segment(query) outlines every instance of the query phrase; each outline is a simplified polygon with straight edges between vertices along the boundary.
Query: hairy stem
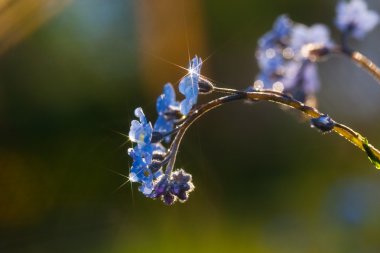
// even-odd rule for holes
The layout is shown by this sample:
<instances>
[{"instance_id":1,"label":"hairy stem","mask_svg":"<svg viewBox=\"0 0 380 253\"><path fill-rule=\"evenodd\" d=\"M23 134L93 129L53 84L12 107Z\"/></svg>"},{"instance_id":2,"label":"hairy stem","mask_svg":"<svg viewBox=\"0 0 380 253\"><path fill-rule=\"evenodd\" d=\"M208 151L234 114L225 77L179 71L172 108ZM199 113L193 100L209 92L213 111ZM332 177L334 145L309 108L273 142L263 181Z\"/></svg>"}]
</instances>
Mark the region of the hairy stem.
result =
<instances>
[{"instance_id":1,"label":"hairy stem","mask_svg":"<svg viewBox=\"0 0 380 253\"><path fill-rule=\"evenodd\" d=\"M361 53L357 51L347 48L347 46L343 46L341 47L337 47L332 50L333 53L337 53L342 54L347 56L354 62L359 66L369 72L380 85L380 68L372 61L367 57Z\"/></svg>"},{"instance_id":2,"label":"hairy stem","mask_svg":"<svg viewBox=\"0 0 380 253\"><path fill-rule=\"evenodd\" d=\"M244 99L249 99L255 101L267 101L287 106L300 111L311 118L317 118L323 116L324 114L320 112L315 108L308 106L297 100L283 93L279 92L264 90L248 92L240 91L231 89L217 88L216 91L231 93L235 93L235 94L213 100L195 109L185 122L180 126L181 128L178 132L170 148L173 155L172 159L169 162L166 170L166 174L169 175L173 168L180 143L186 131L192 123L207 112L220 106L223 104L234 101ZM366 138L350 128L334 121L335 125L333 131L340 135L366 153L371 162L374 164L377 169L380 169L380 151L371 145Z\"/></svg>"},{"instance_id":3,"label":"hairy stem","mask_svg":"<svg viewBox=\"0 0 380 253\"><path fill-rule=\"evenodd\" d=\"M355 51L350 55L350 56L353 61L355 62L360 66L365 69L380 83L380 71L379 67L368 58L364 55L359 52Z\"/></svg>"}]
</instances>

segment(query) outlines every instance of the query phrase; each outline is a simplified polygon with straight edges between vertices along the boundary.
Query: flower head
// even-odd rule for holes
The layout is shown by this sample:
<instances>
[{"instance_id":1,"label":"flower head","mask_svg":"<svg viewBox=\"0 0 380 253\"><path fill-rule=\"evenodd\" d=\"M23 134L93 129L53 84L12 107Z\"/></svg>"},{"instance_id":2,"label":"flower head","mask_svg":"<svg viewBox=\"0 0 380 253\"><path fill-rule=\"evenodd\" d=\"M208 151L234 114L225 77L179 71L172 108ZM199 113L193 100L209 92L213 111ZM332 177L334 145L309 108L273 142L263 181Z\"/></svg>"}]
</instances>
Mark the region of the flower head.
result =
<instances>
[{"instance_id":1,"label":"flower head","mask_svg":"<svg viewBox=\"0 0 380 253\"><path fill-rule=\"evenodd\" d=\"M298 53L300 57L301 56L306 56L303 54L305 47L311 44L318 45L329 48L331 46L332 42L331 42L329 29L324 25L320 24L316 24L310 27L308 27L302 24L295 24L292 30L290 41L290 46L294 52Z\"/></svg>"},{"instance_id":2,"label":"flower head","mask_svg":"<svg viewBox=\"0 0 380 253\"><path fill-rule=\"evenodd\" d=\"M153 130L150 122L146 118L141 108L137 108L135 111L135 115L139 118L139 121L135 120L132 121L129 133L129 139L133 142L138 144L134 148L130 148L128 151L129 156L134 160L130 169L129 180L132 182L138 182L142 185L138 188L143 194L148 195L152 192L153 188L153 181L162 174L160 166L157 166L157 163L154 159L154 155L158 153L160 154L166 152L166 149L160 144L151 144L152 134Z\"/></svg>"},{"instance_id":3,"label":"flower head","mask_svg":"<svg viewBox=\"0 0 380 253\"><path fill-rule=\"evenodd\" d=\"M169 132L173 130L174 122L176 118L175 116L179 110L179 104L176 100L175 91L173 87L169 82L164 87L163 94L160 95L157 100L156 105L158 116L157 120L154 125L154 131L164 134ZM170 141L170 135L164 139L168 142Z\"/></svg>"},{"instance_id":4,"label":"flower head","mask_svg":"<svg viewBox=\"0 0 380 253\"><path fill-rule=\"evenodd\" d=\"M329 30L323 25L314 25L310 27L300 24L293 23L288 17L283 15L278 18L275 23L272 30L264 35L258 42L257 58L261 72L258 76L258 80L263 87L269 89L273 89L287 93L302 101L307 101L309 97L312 97L319 87L319 82L316 65L312 63L310 55L316 57L328 51L332 44L330 37ZM309 53L304 53L309 49L313 51ZM314 45L318 45L317 49Z\"/></svg>"},{"instance_id":5,"label":"flower head","mask_svg":"<svg viewBox=\"0 0 380 253\"><path fill-rule=\"evenodd\" d=\"M192 179L191 175L185 172L184 170L180 169L172 172L170 177L167 175L163 175L159 178L157 180L154 185L154 188L151 195L152 198L160 198L165 204L169 205L173 204L177 199L181 202L185 202L188 198L190 192L194 190L194 186L192 183Z\"/></svg>"},{"instance_id":6,"label":"flower head","mask_svg":"<svg viewBox=\"0 0 380 253\"><path fill-rule=\"evenodd\" d=\"M259 66L262 71L266 73L276 72L279 67L283 64L284 60L283 56L283 52L288 42L292 26L292 21L285 15L281 15L274 23L272 31L268 32L259 39L258 43L257 58Z\"/></svg>"},{"instance_id":7,"label":"flower head","mask_svg":"<svg viewBox=\"0 0 380 253\"><path fill-rule=\"evenodd\" d=\"M202 61L200 57L195 56L191 61L189 65L188 72L188 74L183 78L182 79L179 84L179 90L184 96L185 94L185 98L180 104L180 110L183 115L187 115L195 104L197 103L197 101L199 90L198 82L199 82L201 66L202 66Z\"/></svg>"},{"instance_id":8,"label":"flower head","mask_svg":"<svg viewBox=\"0 0 380 253\"><path fill-rule=\"evenodd\" d=\"M128 150L128 154L133 160L132 167L131 165L129 176L129 180L132 182L138 182L142 185L138 188L143 194L148 196L152 192L153 188L153 181L163 174L160 166L153 166L155 161L153 158L156 152L157 153L165 152L165 148L159 144L149 144L142 147L137 146Z\"/></svg>"},{"instance_id":9,"label":"flower head","mask_svg":"<svg viewBox=\"0 0 380 253\"><path fill-rule=\"evenodd\" d=\"M276 20L271 31L268 32L260 38L259 43L259 47L264 48L271 48L279 46L282 44L287 44L288 37L291 31L293 22L285 15L280 15Z\"/></svg>"},{"instance_id":10,"label":"flower head","mask_svg":"<svg viewBox=\"0 0 380 253\"><path fill-rule=\"evenodd\" d=\"M337 15L336 18L335 23L338 29L343 32L348 32L357 39L361 39L369 32L374 29L379 22L379 16L377 12L368 9L367 4L364 0L352 0L348 2L342 1L338 3L336 10Z\"/></svg>"},{"instance_id":11,"label":"flower head","mask_svg":"<svg viewBox=\"0 0 380 253\"><path fill-rule=\"evenodd\" d=\"M129 134L129 139L133 142L137 143L140 147L149 143L150 143L152 136L153 129L151 123L147 121L147 120L142 110L140 107L135 109L135 116L139 118L139 122L138 120L132 120L130 129Z\"/></svg>"}]
</instances>

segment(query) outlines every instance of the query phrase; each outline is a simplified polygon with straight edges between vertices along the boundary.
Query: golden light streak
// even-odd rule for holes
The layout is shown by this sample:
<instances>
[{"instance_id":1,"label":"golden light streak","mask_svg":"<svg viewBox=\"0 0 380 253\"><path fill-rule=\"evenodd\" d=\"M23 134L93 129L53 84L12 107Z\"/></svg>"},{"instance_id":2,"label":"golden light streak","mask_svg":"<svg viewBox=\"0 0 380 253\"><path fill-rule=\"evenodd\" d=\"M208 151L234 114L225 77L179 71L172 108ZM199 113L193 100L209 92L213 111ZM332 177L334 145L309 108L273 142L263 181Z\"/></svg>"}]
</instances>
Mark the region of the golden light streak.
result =
<instances>
[{"instance_id":1,"label":"golden light streak","mask_svg":"<svg viewBox=\"0 0 380 253\"><path fill-rule=\"evenodd\" d=\"M66 6L74 0L0 0L0 55L4 54L5 52L19 43L30 35L50 19L66 7Z\"/></svg>"}]
</instances>

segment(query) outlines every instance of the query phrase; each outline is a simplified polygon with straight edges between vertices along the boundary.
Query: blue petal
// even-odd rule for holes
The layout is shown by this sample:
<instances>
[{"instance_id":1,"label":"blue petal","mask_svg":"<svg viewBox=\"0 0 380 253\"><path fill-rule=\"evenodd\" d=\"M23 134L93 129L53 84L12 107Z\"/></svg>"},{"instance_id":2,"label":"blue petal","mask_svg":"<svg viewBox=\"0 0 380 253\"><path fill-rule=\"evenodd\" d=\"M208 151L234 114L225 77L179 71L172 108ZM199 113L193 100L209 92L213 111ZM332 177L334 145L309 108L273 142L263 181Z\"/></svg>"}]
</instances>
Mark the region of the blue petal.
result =
<instances>
[{"instance_id":1,"label":"blue petal","mask_svg":"<svg viewBox=\"0 0 380 253\"><path fill-rule=\"evenodd\" d=\"M180 105L180 110L183 115L187 115L190 111L192 109L193 103L191 103L191 101L187 99L186 99L182 101Z\"/></svg>"},{"instance_id":2,"label":"blue petal","mask_svg":"<svg viewBox=\"0 0 380 253\"><path fill-rule=\"evenodd\" d=\"M157 121L155 123L154 127L154 131L164 134L169 132L173 130L174 123L173 121L169 121L165 119L165 117L160 115L159 117L158 115Z\"/></svg>"},{"instance_id":3,"label":"blue petal","mask_svg":"<svg viewBox=\"0 0 380 253\"><path fill-rule=\"evenodd\" d=\"M160 95L157 100L156 105L157 110L158 114L163 114L169 110L170 110L171 107L175 107L178 104L175 99L175 92L173 86L169 83L167 83L164 87L163 94Z\"/></svg>"},{"instance_id":4,"label":"blue petal","mask_svg":"<svg viewBox=\"0 0 380 253\"><path fill-rule=\"evenodd\" d=\"M202 62L201 58L195 56L191 61L189 65L189 74L183 78L180 82L179 86L179 90L184 96L185 94L185 98L180 104L180 110L182 114L187 115L193 106L194 105L196 104L199 91L199 87L198 83L199 81Z\"/></svg>"},{"instance_id":5,"label":"blue petal","mask_svg":"<svg viewBox=\"0 0 380 253\"><path fill-rule=\"evenodd\" d=\"M140 107L135 110L135 116L139 118L140 122L136 120L132 120L130 129L129 134L129 139L133 142L137 143L139 146L147 144L149 144L151 140L153 129L150 122L148 122L141 108Z\"/></svg>"},{"instance_id":6,"label":"blue petal","mask_svg":"<svg viewBox=\"0 0 380 253\"><path fill-rule=\"evenodd\" d=\"M141 107L139 107L135 109L135 113L134 111L136 117L138 117L141 123L146 123L147 121L145 116Z\"/></svg>"}]
</instances>

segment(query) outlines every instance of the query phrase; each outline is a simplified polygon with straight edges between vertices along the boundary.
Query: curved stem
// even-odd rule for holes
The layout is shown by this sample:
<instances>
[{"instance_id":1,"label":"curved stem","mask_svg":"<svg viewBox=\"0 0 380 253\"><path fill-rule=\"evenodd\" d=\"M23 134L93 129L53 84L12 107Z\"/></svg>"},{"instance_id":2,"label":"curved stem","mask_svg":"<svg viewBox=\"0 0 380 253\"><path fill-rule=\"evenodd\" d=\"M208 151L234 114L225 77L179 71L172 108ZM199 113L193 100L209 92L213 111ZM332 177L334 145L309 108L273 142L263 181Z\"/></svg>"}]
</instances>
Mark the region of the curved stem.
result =
<instances>
[{"instance_id":1,"label":"curved stem","mask_svg":"<svg viewBox=\"0 0 380 253\"><path fill-rule=\"evenodd\" d=\"M368 143L367 139L360 134L356 132L350 128L342 124L338 123L334 121L335 123L333 130L335 132L346 139L366 153L377 168L380 169L378 164L380 160L380 151L378 150ZM298 110L302 112L311 118L317 118L323 116L324 114L320 112L315 108L306 105L292 98L280 94L276 95L272 94L268 94L264 92L255 92L248 94L248 98L258 100L264 100L273 102L281 104Z\"/></svg>"},{"instance_id":2,"label":"curved stem","mask_svg":"<svg viewBox=\"0 0 380 253\"><path fill-rule=\"evenodd\" d=\"M353 61L355 62L360 66L365 69L379 82L380 82L380 71L379 67L368 58L364 55L357 51L354 51L350 56Z\"/></svg>"},{"instance_id":3,"label":"curved stem","mask_svg":"<svg viewBox=\"0 0 380 253\"><path fill-rule=\"evenodd\" d=\"M357 51L355 51L345 47L341 47L341 48L338 47L333 50L334 53L339 53L347 56L354 62L359 66L361 67L370 73L379 84L380 84L380 68L372 61L367 57L361 53Z\"/></svg>"},{"instance_id":4,"label":"curved stem","mask_svg":"<svg viewBox=\"0 0 380 253\"><path fill-rule=\"evenodd\" d=\"M168 163L165 173L167 176L172 172L175 162L178 149L183 137L190 125L207 112L220 106L226 103L246 98L246 93L241 93L239 94L231 95L216 99L209 102L205 104L194 110L194 111L182 125L178 126L180 129L174 139L170 147L170 151L172 158Z\"/></svg>"},{"instance_id":5,"label":"curved stem","mask_svg":"<svg viewBox=\"0 0 380 253\"><path fill-rule=\"evenodd\" d=\"M189 117L180 127L181 127L170 148L171 152L173 152L173 157L169 162L166 170L166 174L169 175L173 168L178 148L183 137L183 136L190 125L207 112L224 104L233 101L244 99L250 99L256 101L267 101L287 106L300 111L311 118L317 118L323 116L324 114L320 112L315 108L308 106L297 100L285 94L279 92L262 90L262 91L243 92L235 90L235 95L232 95L216 99L206 104L201 106L197 109ZM378 170L380 167L380 151L368 143L367 139L347 126L334 121L335 124L333 130L335 132L349 141L363 151L366 152L368 157ZM228 89L229 92L233 93L234 89ZM218 88L219 90L224 88Z\"/></svg>"}]
</instances>

